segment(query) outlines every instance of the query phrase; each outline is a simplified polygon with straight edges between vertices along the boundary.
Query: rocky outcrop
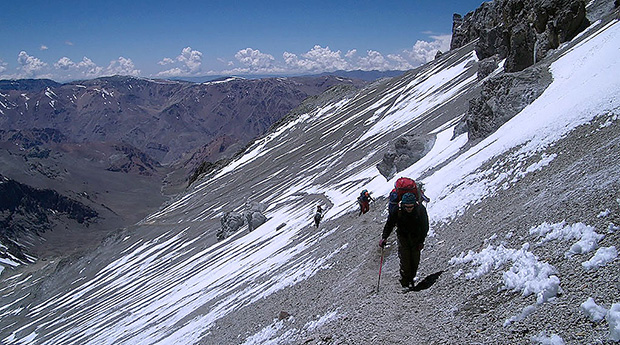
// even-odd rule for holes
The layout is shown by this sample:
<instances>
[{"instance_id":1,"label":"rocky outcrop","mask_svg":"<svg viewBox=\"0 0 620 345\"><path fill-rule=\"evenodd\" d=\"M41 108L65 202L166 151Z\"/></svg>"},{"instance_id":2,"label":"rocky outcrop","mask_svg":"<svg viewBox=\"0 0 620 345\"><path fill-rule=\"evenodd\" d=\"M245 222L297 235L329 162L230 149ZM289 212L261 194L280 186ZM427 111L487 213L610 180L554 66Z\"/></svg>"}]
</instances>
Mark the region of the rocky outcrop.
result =
<instances>
[{"instance_id":1,"label":"rocky outcrop","mask_svg":"<svg viewBox=\"0 0 620 345\"><path fill-rule=\"evenodd\" d=\"M481 95L471 100L465 120L469 135L469 140L481 139L492 133L536 99L552 81L552 77L546 66L541 65L529 68L521 72L515 73L505 73L489 79L483 84Z\"/></svg>"},{"instance_id":2,"label":"rocky outcrop","mask_svg":"<svg viewBox=\"0 0 620 345\"><path fill-rule=\"evenodd\" d=\"M586 17L585 2L580 0L496 0L492 2L485 2L476 10L467 14L464 18L456 13L453 18L453 35L451 43L451 49L459 48L477 39L476 52L480 60L495 56L506 60L504 69L508 72L520 71L543 59L551 49L555 49L562 43L570 40L589 25L589 21Z\"/></svg>"},{"instance_id":3,"label":"rocky outcrop","mask_svg":"<svg viewBox=\"0 0 620 345\"><path fill-rule=\"evenodd\" d=\"M453 18L453 36L450 48L454 49L476 40L476 52L479 59L478 68L478 80L484 80L480 96L470 100L468 112L455 131L455 136L467 130L470 141L486 137L536 99L552 81L546 65L534 65L542 61L552 50L558 48L560 44L570 40L589 25L584 2L580 0L497 0L492 2L485 2L476 10L467 14L464 18L456 13ZM491 76L498 68L504 58L503 73Z\"/></svg>"},{"instance_id":4,"label":"rocky outcrop","mask_svg":"<svg viewBox=\"0 0 620 345\"><path fill-rule=\"evenodd\" d=\"M478 70L477 77L478 75L478 80L482 80L488 76L499 67L499 63L497 60L496 56L494 56L478 62Z\"/></svg>"},{"instance_id":5,"label":"rocky outcrop","mask_svg":"<svg viewBox=\"0 0 620 345\"><path fill-rule=\"evenodd\" d=\"M46 144L66 142L68 139L61 131L50 128L31 128L33 129L17 130L0 130L0 141L5 141L20 146L25 150Z\"/></svg>"},{"instance_id":6,"label":"rocky outcrop","mask_svg":"<svg viewBox=\"0 0 620 345\"><path fill-rule=\"evenodd\" d=\"M228 237L232 234L238 230L244 225L245 221L244 217L241 213L232 211L226 213L222 216L220 220L221 224L221 229L217 232L216 236L218 240L222 240Z\"/></svg>"},{"instance_id":7,"label":"rocky outcrop","mask_svg":"<svg viewBox=\"0 0 620 345\"><path fill-rule=\"evenodd\" d=\"M158 168L162 168L160 164L139 150L132 146L127 144L115 144L111 147L119 153L110 155L108 159L110 166L106 169L110 171L129 173L133 173L146 176L151 176L155 174Z\"/></svg>"},{"instance_id":8,"label":"rocky outcrop","mask_svg":"<svg viewBox=\"0 0 620 345\"><path fill-rule=\"evenodd\" d=\"M248 206L247 204L248 209L244 213L248 225L248 229L250 232L252 231L264 223L267 219L263 213L266 209L266 206L262 203L255 202L251 202Z\"/></svg>"},{"instance_id":9,"label":"rocky outcrop","mask_svg":"<svg viewBox=\"0 0 620 345\"><path fill-rule=\"evenodd\" d=\"M432 148L435 142L436 137L433 135L405 135L395 140L392 148L385 153L381 162L377 164L377 168L381 174L389 180L399 172L410 166L426 155Z\"/></svg>"},{"instance_id":10,"label":"rocky outcrop","mask_svg":"<svg viewBox=\"0 0 620 345\"><path fill-rule=\"evenodd\" d=\"M266 209L266 207L263 203L251 202L246 205L246 210L242 213L234 211L225 213L220 219L221 227L216 236L218 240L222 240L228 237L240 229L245 225L248 225L248 231L252 231L264 223L267 219L263 213Z\"/></svg>"}]
</instances>

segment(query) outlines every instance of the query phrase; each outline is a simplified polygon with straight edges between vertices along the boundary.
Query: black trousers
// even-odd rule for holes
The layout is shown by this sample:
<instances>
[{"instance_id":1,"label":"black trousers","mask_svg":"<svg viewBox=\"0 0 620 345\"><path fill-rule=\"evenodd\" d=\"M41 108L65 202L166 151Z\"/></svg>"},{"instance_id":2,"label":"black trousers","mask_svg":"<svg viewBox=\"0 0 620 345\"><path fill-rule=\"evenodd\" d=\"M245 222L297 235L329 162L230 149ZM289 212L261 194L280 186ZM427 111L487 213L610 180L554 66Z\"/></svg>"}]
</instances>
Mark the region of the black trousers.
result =
<instances>
[{"instance_id":1,"label":"black trousers","mask_svg":"<svg viewBox=\"0 0 620 345\"><path fill-rule=\"evenodd\" d=\"M400 273L401 277L400 282L403 287L413 286L413 280L417 274L417 270L419 265L421 252L419 248L420 243L411 236L398 234L398 241L399 245L398 252L400 260Z\"/></svg>"}]
</instances>

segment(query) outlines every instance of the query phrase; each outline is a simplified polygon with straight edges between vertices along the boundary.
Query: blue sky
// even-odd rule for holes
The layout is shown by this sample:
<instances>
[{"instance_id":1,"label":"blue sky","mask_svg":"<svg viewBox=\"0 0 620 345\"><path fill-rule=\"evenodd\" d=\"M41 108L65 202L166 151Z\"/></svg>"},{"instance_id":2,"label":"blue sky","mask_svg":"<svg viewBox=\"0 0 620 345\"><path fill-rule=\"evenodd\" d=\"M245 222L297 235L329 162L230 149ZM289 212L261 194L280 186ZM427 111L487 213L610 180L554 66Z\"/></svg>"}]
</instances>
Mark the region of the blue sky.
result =
<instances>
[{"instance_id":1,"label":"blue sky","mask_svg":"<svg viewBox=\"0 0 620 345\"><path fill-rule=\"evenodd\" d=\"M35 1L11 1L2 5L0 16L0 79L49 78L59 81L82 79L118 74L160 78L234 74L239 75L264 74L285 75L317 73L342 69L347 70L406 70L432 59L437 49L448 50L453 13L465 14L477 8L483 0L391 1L294 1L115 1Z\"/></svg>"}]
</instances>

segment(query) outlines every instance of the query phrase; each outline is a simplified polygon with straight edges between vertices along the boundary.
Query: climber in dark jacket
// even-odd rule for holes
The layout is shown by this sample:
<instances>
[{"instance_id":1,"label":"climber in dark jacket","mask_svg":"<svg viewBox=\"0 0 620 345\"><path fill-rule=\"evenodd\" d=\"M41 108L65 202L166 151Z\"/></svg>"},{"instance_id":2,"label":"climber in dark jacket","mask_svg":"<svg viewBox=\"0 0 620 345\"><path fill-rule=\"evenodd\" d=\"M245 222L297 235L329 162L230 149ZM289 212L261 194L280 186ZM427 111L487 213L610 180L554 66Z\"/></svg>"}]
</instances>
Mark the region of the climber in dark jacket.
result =
<instances>
[{"instance_id":1,"label":"climber in dark jacket","mask_svg":"<svg viewBox=\"0 0 620 345\"><path fill-rule=\"evenodd\" d=\"M400 207L393 209L388 216L379 245L384 247L388 238L396 225L397 228L398 250L400 261L400 282L403 287L414 290L414 282L420 260L420 254L429 229L429 224L428 215L426 209L422 204L417 202L415 195L411 193L404 194L400 203Z\"/></svg>"},{"instance_id":2,"label":"climber in dark jacket","mask_svg":"<svg viewBox=\"0 0 620 345\"><path fill-rule=\"evenodd\" d=\"M368 190L363 190L357 200L360 207L360 210L358 216L360 216L363 214L367 213L369 210L369 202L375 200L370 196L371 192L366 191Z\"/></svg>"},{"instance_id":3,"label":"climber in dark jacket","mask_svg":"<svg viewBox=\"0 0 620 345\"><path fill-rule=\"evenodd\" d=\"M319 228L319 224L323 217L323 211L320 205L318 205L317 208L316 212L314 216L315 227Z\"/></svg>"}]
</instances>

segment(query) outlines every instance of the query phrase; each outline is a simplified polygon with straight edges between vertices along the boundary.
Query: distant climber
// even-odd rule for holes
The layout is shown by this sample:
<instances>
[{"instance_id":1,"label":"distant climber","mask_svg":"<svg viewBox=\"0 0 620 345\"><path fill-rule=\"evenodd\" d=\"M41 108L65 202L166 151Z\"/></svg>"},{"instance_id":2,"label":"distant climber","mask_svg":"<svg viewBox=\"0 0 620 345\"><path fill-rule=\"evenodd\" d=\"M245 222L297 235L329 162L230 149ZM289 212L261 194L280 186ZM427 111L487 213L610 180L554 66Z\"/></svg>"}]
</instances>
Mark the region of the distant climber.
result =
<instances>
[{"instance_id":1,"label":"distant climber","mask_svg":"<svg viewBox=\"0 0 620 345\"><path fill-rule=\"evenodd\" d=\"M411 193L405 193L402 197L399 207L392 209L385 224L379 246L383 248L388 238L396 225L397 229L398 247L398 252L400 260L400 282L403 288L410 290L416 290L414 282L420 260L420 256L429 228L429 224L428 215L425 207L421 203L417 201L415 194Z\"/></svg>"},{"instance_id":2,"label":"distant climber","mask_svg":"<svg viewBox=\"0 0 620 345\"><path fill-rule=\"evenodd\" d=\"M322 219L323 215L322 207L319 205L318 204L316 212L314 216L315 227L319 228L319 224Z\"/></svg>"},{"instance_id":3,"label":"distant climber","mask_svg":"<svg viewBox=\"0 0 620 345\"><path fill-rule=\"evenodd\" d=\"M358 215L359 216L368 212L369 210L369 202L375 200L370 196L371 192L368 192L365 188L360 194L360 195L357 199L358 203L360 207L360 211Z\"/></svg>"}]
</instances>

